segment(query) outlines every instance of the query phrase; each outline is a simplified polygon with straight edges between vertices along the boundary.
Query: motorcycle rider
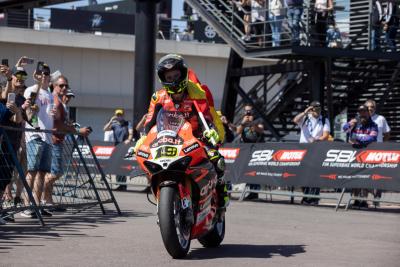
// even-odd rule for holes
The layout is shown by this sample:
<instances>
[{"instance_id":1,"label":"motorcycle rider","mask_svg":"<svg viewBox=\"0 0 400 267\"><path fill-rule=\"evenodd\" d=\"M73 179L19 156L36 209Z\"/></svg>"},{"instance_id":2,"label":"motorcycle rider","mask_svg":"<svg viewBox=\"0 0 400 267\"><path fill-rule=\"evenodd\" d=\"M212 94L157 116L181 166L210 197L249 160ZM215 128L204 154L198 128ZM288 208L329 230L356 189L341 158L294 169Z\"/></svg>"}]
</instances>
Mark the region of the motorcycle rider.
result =
<instances>
[{"instance_id":1,"label":"motorcycle rider","mask_svg":"<svg viewBox=\"0 0 400 267\"><path fill-rule=\"evenodd\" d=\"M222 142L225 135L223 125L219 117L214 108L212 96L206 85L201 85L194 73L188 68L182 56L175 54L168 54L160 59L156 68L157 75L163 87L154 93L151 100L145 124L145 135L140 138L134 148L135 152L143 142L147 134L156 123L157 114L162 109L170 111L178 111L183 113L187 121L189 121L192 127L194 136L205 141L207 155L214 166L218 175L217 191L219 198L218 204L220 208L226 208L229 201L226 185L223 177L225 166L224 158L211 143L212 138L218 143L217 147ZM193 102L196 101L210 128L210 130L203 129L196 109Z\"/></svg>"}]
</instances>

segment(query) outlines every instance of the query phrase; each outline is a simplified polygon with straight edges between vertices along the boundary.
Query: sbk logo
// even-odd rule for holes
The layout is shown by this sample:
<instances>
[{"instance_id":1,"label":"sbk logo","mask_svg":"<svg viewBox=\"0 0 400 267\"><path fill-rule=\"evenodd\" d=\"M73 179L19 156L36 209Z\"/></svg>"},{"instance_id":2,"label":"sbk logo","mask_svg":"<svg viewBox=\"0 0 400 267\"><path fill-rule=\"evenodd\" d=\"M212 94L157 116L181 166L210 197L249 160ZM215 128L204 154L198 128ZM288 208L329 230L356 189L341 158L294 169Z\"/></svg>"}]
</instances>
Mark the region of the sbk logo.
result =
<instances>
[{"instance_id":1,"label":"sbk logo","mask_svg":"<svg viewBox=\"0 0 400 267\"><path fill-rule=\"evenodd\" d=\"M279 150L275 153L274 154L274 150L257 150L259 151L254 151L252 155L252 160L251 158L250 163L259 162L271 161L272 160L279 162L298 162L302 161L304 157L307 152L307 150Z\"/></svg>"},{"instance_id":2,"label":"sbk logo","mask_svg":"<svg viewBox=\"0 0 400 267\"><path fill-rule=\"evenodd\" d=\"M308 150L280 150L273 155L273 159L276 161L285 162L294 162L301 161L304 157L307 151Z\"/></svg>"},{"instance_id":3,"label":"sbk logo","mask_svg":"<svg viewBox=\"0 0 400 267\"><path fill-rule=\"evenodd\" d=\"M254 151L252 155L252 160L251 158L250 163L256 162L260 162L269 161L273 158L273 154L274 150L257 150L259 151Z\"/></svg>"},{"instance_id":4,"label":"sbk logo","mask_svg":"<svg viewBox=\"0 0 400 267\"><path fill-rule=\"evenodd\" d=\"M331 149L333 150L329 150L326 155L326 160L325 158L324 162L331 162L344 163L348 163L352 162L357 159L356 158L355 156L357 152L358 151L346 150L341 150Z\"/></svg>"},{"instance_id":5,"label":"sbk logo","mask_svg":"<svg viewBox=\"0 0 400 267\"><path fill-rule=\"evenodd\" d=\"M240 148L234 148L236 149L230 148L221 148L218 150L222 156L226 159L229 159L234 160L238 157L240 150Z\"/></svg>"},{"instance_id":6,"label":"sbk logo","mask_svg":"<svg viewBox=\"0 0 400 267\"><path fill-rule=\"evenodd\" d=\"M375 150L377 151L371 150L361 152L358 156L357 154L357 160L358 162L375 164L384 163L400 163L400 151L383 151Z\"/></svg>"}]
</instances>

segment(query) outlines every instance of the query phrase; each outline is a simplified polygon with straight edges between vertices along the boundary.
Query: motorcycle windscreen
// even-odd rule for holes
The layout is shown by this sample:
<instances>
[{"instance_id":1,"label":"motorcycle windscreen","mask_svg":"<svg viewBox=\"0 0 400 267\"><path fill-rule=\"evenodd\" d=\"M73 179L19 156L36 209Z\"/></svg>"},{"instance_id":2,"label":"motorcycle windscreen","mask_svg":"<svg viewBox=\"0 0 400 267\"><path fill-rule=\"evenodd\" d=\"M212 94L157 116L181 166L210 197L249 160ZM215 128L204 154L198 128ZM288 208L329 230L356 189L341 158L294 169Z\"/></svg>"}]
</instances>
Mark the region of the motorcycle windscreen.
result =
<instances>
[{"instance_id":1,"label":"motorcycle windscreen","mask_svg":"<svg viewBox=\"0 0 400 267\"><path fill-rule=\"evenodd\" d=\"M176 137L180 129L184 124L185 122L185 118L183 114L181 112L177 111L167 111L163 109L161 109L158 114L157 117L157 131L158 133L165 132L169 133L172 136Z\"/></svg>"}]
</instances>

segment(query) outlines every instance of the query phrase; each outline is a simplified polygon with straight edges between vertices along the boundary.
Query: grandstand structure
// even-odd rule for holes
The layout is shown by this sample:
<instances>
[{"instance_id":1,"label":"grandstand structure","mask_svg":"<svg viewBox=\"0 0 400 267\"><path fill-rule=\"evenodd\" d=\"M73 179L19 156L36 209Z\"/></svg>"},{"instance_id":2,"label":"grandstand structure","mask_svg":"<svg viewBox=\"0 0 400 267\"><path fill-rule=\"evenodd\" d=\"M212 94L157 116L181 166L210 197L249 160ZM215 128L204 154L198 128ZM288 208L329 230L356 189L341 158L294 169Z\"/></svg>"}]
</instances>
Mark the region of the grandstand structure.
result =
<instances>
[{"instance_id":1,"label":"grandstand structure","mask_svg":"<svg viewBox=\"0 0 400 267\"><path fill-rule=\"evenodd\" d=\"M392 129L391 140L400 142L400 53L391 53L384 51L370 51L370 23L372 8L372 0L334 0L334 18L341 35L341 48L329 48L324 45L316 46L312 38L313 1L305 0L301 28L301 42L299 46L291 46L291 32L286 22L282 22L281 43L279 47L273 47L268 21L264 23L264 34L254 36L249 40L243 41L245 22L238 11L238 5L222 0L185 0L188 4L200 14L232 48L229 60L222 104L222 110L228 118L236 122L240 121L240 111L246 101L252 103L259 114L264 120L269 140L282 140L286 136L299 131L291 120L295 115L304 110L310 101L318 100L326 107L332 126L336 115L344 112L353 117L357 107L367 99L374 99L377 103L378 113L384 115ZM251 88L242 88L240 84L241 79L250 76L259 76L259 81ZM257 58L261 61L259 66L244 67L244 60ZM276 60L273 65L262 60ZM265 12L268 14L268 5Z\"/></svg>"}]
</instances>

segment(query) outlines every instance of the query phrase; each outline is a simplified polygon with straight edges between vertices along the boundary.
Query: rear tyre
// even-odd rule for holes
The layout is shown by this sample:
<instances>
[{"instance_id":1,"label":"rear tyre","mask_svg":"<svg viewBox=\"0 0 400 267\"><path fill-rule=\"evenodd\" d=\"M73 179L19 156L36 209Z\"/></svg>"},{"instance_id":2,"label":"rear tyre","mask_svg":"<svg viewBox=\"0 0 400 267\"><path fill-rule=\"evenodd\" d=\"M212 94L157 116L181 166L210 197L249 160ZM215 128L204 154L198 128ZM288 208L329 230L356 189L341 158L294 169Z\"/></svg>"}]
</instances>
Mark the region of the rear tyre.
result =
<instances>
[{"instance_id":1,"label":"rear tyre","mask_svg":"<svg viewBox=\"0 0 400 267\"><path fill-rule=\"evenodd\" d=\"M217 247L220 245L224 238L225 232L225 216L221 216L221 217L218 222L214 225L214 227L210 232L198 239L201 244L206 248Z\"/></svg>"},{"instance_id":2,"label":"rear tyre","mask_svg":"<svg viewBox=\"0 0 400 267\"><path fill-rule=\"evenodd\" d=\"M180 198L177 190L173 187L162 187L160 192L159 209L158 213L160 229L164 245L170 255L174 258L182 258L186 256L190 248L191 236L191 225L186 223L184 213L182 209Z\"/></svg>"}]
</instances>

